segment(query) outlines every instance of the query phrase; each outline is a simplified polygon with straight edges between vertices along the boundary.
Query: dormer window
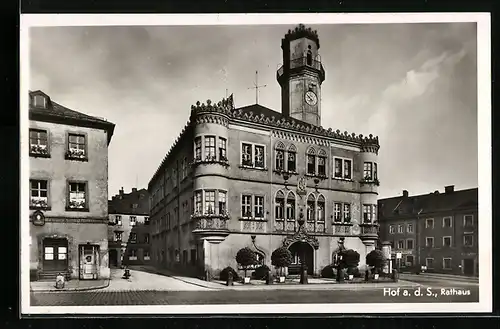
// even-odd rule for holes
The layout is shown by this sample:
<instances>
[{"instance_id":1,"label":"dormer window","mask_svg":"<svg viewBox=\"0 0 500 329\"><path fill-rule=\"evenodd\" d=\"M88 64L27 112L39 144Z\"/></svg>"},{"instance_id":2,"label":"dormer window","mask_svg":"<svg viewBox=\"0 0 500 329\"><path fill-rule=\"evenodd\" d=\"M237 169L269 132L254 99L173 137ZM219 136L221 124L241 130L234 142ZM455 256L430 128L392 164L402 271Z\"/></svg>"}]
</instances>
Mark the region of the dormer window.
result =
<instances>
[{"instance_id":1,"label":"dormer window","mask_svg":"<svg viewBox=\"0 0 500 329\"><path fill-rule=\"evenodd\" d=\"M47 108L47 99L45 96L41 95L34 95L32 101L33 99L33 105L34 107L43 108Z\"/></svg>"}]
</instances>

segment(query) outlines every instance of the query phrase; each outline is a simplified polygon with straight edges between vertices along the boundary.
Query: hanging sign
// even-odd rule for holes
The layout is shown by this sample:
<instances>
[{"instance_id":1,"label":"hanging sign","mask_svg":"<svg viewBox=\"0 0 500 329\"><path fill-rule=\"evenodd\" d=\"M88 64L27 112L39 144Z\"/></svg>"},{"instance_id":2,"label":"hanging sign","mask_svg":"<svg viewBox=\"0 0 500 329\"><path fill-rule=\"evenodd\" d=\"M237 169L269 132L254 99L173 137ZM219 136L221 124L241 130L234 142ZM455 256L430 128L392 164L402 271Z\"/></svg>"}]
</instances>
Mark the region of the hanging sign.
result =
<instances>
[{"instance_id":1,"label":"hanging sign","mask_svg":"<svg viewBox=\"0 0 500 329\"><path fill-rule=\"evenodd\" d=\"M45 223L45 217L43 213L39 210L36 210L32 215L32 219L33 225L38 226L43 226Z\"/></svg>"}]
</instances>

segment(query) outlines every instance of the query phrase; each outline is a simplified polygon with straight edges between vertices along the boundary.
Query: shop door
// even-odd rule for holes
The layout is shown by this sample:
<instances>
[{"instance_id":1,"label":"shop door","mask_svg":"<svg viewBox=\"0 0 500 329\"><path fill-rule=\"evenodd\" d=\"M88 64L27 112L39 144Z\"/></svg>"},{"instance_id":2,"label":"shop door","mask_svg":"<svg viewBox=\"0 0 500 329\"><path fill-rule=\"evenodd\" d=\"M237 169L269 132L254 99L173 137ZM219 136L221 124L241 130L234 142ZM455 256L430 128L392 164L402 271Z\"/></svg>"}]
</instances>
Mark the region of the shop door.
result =
<instances>
[{"instance_id":1,"label":"shop door","mask_svg":"<svg viewBox=\"0 0 500 329\"><path fill-rule=\"evenodd\" d=\"M80 279L98 279L98 264L99 246L93 245L84 245L79 247L80 255Z\"/></svg>"},{"instance_id":2,"label":"shop door","mask_svg":"<svg viewBox=\"0 0 500 329\"><path fill-rule=\"evenodd\" d=\"M464 268L464 274L467 275L474 275L474 260L472 259L465 259L463 260Z\"/></svg>"},{"instance_id":3,"label":"shop door","mask_svg":"<svg viewBox=\"0 0 500 329\"><path fill-rule=\"evenodd\" d=\"M66 271L68 267L67 259L68 249L68 243L66 239L44 239L43 244L43 271Z\"/></svg>"}]
</instances>

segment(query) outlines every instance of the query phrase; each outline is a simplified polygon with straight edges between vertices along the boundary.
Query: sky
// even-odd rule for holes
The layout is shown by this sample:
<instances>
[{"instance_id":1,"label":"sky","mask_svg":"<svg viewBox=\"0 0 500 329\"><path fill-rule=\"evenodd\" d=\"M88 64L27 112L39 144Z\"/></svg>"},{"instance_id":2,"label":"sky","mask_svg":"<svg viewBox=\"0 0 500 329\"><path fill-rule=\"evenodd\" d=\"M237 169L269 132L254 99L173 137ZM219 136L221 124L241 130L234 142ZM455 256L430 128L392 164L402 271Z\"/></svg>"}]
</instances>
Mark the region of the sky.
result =
<instances>
[{"instance_id":1,"label":"sky","mask_svg":"<svg viewBox=\"0 0 500 329\"><path fill-rule=\"evenodd\" d=\"M236 107L255 104L255 90L249 89L255 83L255 70L259 71L259 84L267 86L259 90L259 104L281 112L280 86L276 80L276 71L282 62L281 39L294 25L254 25L250 26L146 26L40 27L30 28L30 90L42 90L55 102L80 112L105 118L117 125L109 147L109 196L115 195L122 186L127 193L133 187L145 187L189 118L191 105L208 99L218 101L233 92ZM406 189L412 196L443 189L447 185L455 185L455 189L478 187L477 90L477 40L475 23L378 24L307 25L318 31L320 42L320 56L327 75L322 87L322 127L359 134L379 136L379 198L398 196Z\"/></svg>"}]
</instances>

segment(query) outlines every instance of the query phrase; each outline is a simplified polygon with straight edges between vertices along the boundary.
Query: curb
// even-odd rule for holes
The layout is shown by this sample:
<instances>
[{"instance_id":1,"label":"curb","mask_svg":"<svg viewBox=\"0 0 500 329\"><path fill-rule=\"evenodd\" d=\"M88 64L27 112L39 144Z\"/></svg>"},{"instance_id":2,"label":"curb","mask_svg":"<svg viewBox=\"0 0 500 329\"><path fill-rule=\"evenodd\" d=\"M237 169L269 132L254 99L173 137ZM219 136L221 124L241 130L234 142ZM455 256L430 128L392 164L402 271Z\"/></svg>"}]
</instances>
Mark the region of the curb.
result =
<instances>
[{"instance_id":1,"label":"curb","mask_svg":"<svg viewBox=\"0 0 500 329\"><path fill-rule=\"evenodd\" d=\"M215 287L208 287L208 286L197 283L191 282L169 274L160 272L155 270L150 270L142 268L142 271L149 273L165 276L169 277L176 280L189 284L193 285L207 289L216 290L222 290Z\"/></svg>"},{"instance_id":2,"label":"curb","mask_svg":"<svg viewBox=\"0 0 500 329\"><path fill-rule=\"evenodd\" d=\"M101 285L92 287L80 288L68 288L57 290L59 289L51 289L33 290L30 286L30 292L35 293L43 292L44 293L55 293L66 292L85 291L98 290L103 289L109 287L110 282L109 278L106 284Z\"/></svg>"}]
</instances>

